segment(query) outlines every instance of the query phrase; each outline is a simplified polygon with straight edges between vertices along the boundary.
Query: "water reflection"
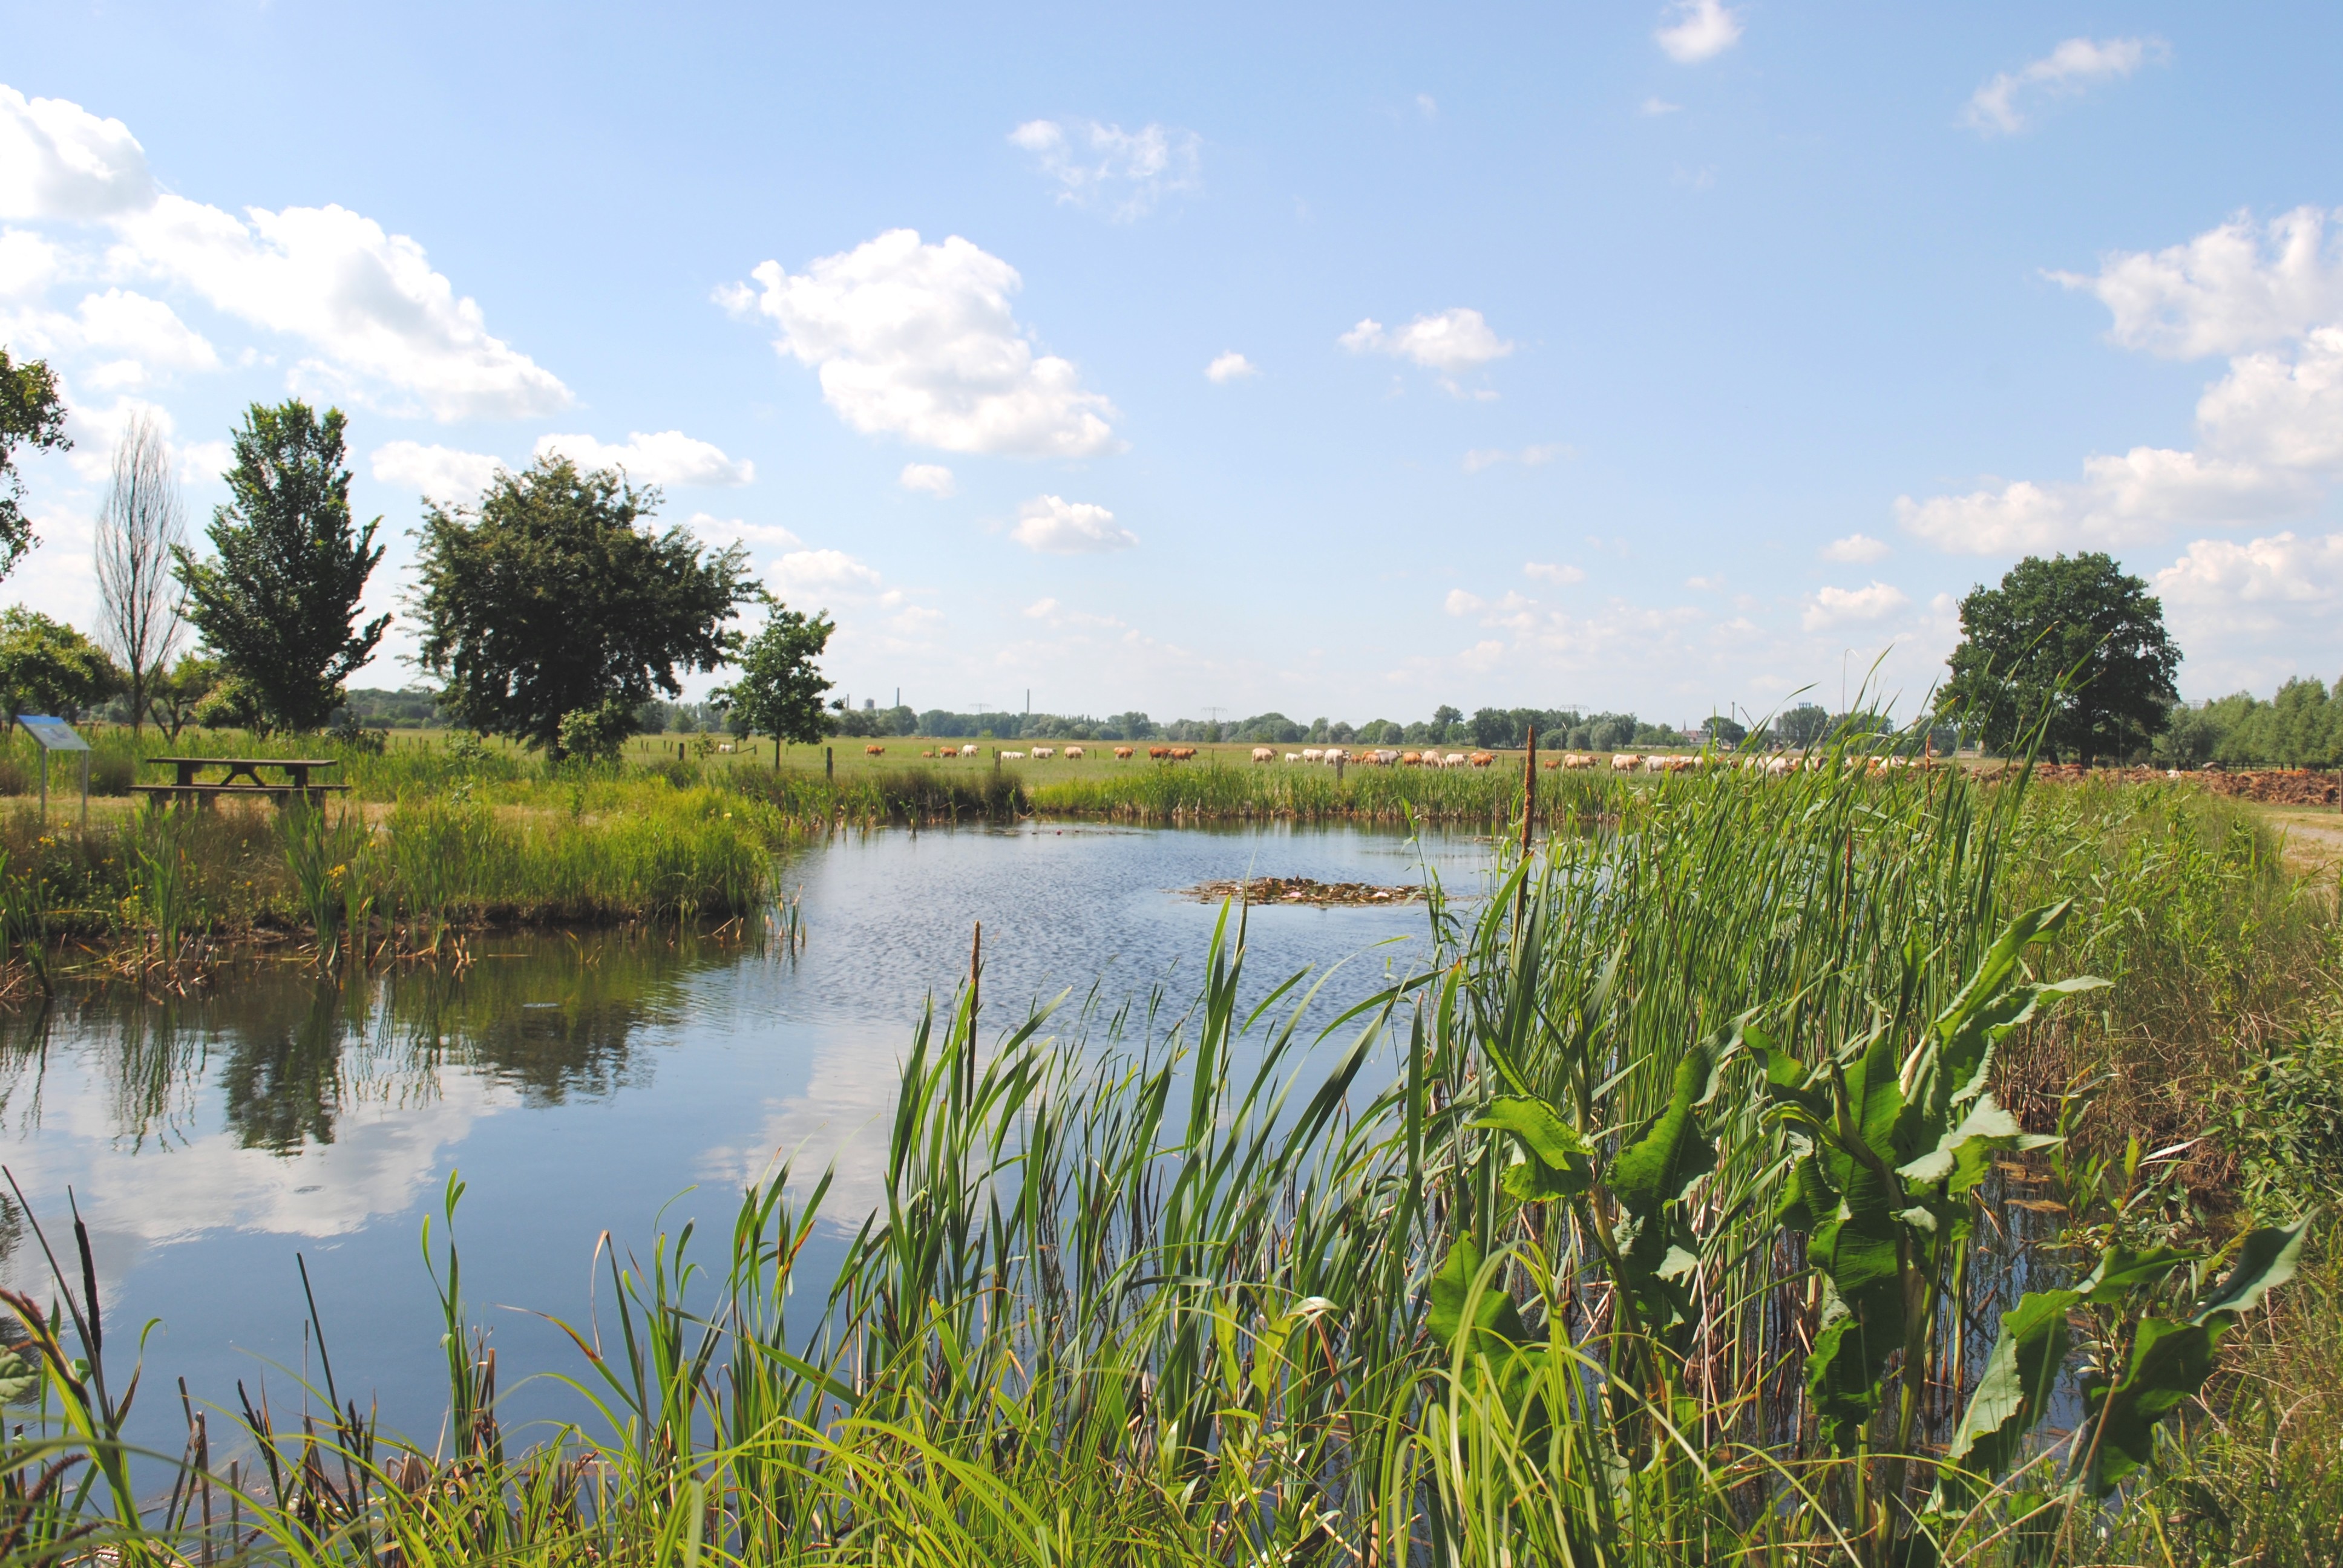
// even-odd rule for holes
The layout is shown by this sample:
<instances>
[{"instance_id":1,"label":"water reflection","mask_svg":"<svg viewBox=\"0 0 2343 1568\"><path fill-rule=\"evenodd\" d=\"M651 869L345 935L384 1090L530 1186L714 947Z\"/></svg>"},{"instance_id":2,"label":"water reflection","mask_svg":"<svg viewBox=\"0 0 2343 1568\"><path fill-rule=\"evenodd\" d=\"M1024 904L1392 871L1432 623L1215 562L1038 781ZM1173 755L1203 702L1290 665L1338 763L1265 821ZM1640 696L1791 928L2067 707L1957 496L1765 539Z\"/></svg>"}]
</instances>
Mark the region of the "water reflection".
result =
<instances>
[{"instance_id":1,"label":"water reflection","mask_svg":"<svg viewBox=\"0 0 2343 1568\"><path fill-rule=\"evenodd\" d=\"M970 923L987 929L987 1016L1004 1026L1068 989L1109 1009L1164 986L1172 1013L1183 1007L1219 911L1176 898L1176 889L1250 873L1387 882L1415 880L1420 850L1393 835L1273 829L1232 833L1032 829L844 838L789 867L811 936L790 958L715 941L615 932L477 943L468 969L401 968L335 984L287 961L255 961L195 998L155 1000L90 990L0 1020L0 1152L43 1220L65 1215L68 1188L90 1225L110 1317L166 1321L156 1359L204 1395L227 1395L256 1356L298 1363L302 1312L291 1254L303 1248L337 1342L369 1346L363 1381L384 1391L387 1419L435 1420L436 1313L415 1250L419 1217L454 1168L468 1180L466 1280L478 1300L578 1315L597 1237L643 1242L659 1225L728 1215L737 1188L787 1158L802 1172L837 1165L830 1218L850 1230L877 1189L900 1053L928 996L947 997L965 969ZM1252 922L1253 995L1295 969L1349 962L1322 1000L1328 1012L1378 986L1423 934L1422 909L1264 909ZM566 1352L520 1320L495 1319L511 1367L553 1364ZM0 1210L0 1282L45 1291L45 1279ZM1451 881L1470 883L1485 849L1463 839L1431 846Z\"/></svg>"}]
</instances>

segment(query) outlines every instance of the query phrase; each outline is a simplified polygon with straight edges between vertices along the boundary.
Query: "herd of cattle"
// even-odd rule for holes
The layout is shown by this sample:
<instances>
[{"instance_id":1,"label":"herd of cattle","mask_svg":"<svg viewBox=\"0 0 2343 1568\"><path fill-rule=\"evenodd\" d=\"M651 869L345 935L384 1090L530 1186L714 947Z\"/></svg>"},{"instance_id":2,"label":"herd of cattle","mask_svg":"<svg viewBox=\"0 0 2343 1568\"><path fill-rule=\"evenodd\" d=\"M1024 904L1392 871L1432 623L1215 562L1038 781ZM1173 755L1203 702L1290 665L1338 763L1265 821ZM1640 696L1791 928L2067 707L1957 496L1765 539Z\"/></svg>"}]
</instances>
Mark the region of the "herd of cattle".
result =
<instances>
[{"instance_id":1,"label":"herd of cattle","mask_svg":"<svg viewBox=\"0 0 2343 1568\"><path fill-rule=\"evenodd\" d=\"M1613 772L1682 773L1708 767L1733 766L1778 776L1805 769L1817 771L1831 765L1824 755L1799 757L1780 753L1730 759L1705 753L1671 755L1623 753L1609 755L1606 764ZM1282 761L1290 764L1487 769L1499 759L1489 750L1460 751L1314 749L1282 752ZM1087 752L1082 745L998 750L996 756L1005 761L1083 759ZM1606 759L1592 753L1563 752L1545 757L1543 767L1552 771L1600 769ZM1891 756L1865 759L1860 764L1872 773L1932 765L1930 759ZM1199 755L1195 746L1148 746L1147 756L1155 761L1186 761ZM974 744L921 749L922 759L975 758L981 749ZM1253 764L1276 763L1281 758L1277 749L1255 746L1250 755ZM1122 744L1111 749L1117 760L1133 759L1137 748ZM868 745L866 756L883 756L884 745Z\"/></svg>"}]
</instances>

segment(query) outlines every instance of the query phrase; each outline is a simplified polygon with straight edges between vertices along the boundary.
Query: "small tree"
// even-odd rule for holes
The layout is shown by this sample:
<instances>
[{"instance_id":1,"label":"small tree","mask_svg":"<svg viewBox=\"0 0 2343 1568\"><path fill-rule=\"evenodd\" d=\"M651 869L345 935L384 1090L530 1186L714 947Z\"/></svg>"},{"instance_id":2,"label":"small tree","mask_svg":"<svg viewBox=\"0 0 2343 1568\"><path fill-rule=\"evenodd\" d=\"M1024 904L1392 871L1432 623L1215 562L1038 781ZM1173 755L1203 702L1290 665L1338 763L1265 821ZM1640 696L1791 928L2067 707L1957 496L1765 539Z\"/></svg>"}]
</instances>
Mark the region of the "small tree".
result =
<instances>
[{"instance_id":1,"label":"small tree","mask_svg":"<svg viewBox=\"0 0 2343 1568\"><path fill-rule=\"evenodd\" d=\"M254 404L234 437L235 466L226 477L234 498L216 510L208 533L217 559L198 563L183 546L173 552L188 597L186 615L232 676L250 691L259 723L297 730L317 729L341 702L343 681L370 658L391 618L383 616L357 628L357 616L367 581L384 551L372 544L380 518L354 529L348 498L351 473L344 465L346 416L330 407L321 420L297 398L274 407Z\"/></svg>"},{"instance_id":2,"label":"small tree","mask_svg":"<svg viewBox=\"0 0 2343 1568\"><path fill-rule=\"evenodd\" d=\"M1831 719L1826 709L1815 703L1803 702L1775 715L1772 728L1774 735L1785 746L1801 749L1808 748L1819 743L1830 729Z\"/></svg>"},{"instance_id":3,"label":"small tree","mask_svg":"<svg viewBox=\"0 0 2343 1568\"><path fill-rule=\"evenodd\" d=\"M72 446L64 430L65 409L53 373L45 361L35 359L18 364L0 347L0 578L5 578L32 543L30 524L21 512L22 479L13 462L20 446L35 450L65 450Z\"/></svg>"},{"instance_id":4,"label":"small tree","mask_svg":"<svg viewBox=\"0 0 2343 1568\"><path fill-rule=\"evenodd\" d=\"M5 700L9 727L25 712L47 713L75 719L85 709L104 702L119 689L119 676L103 650L73 628L18 606L0 613L0 700Z\"/></svg>"},{"instance_id":5,"label":"small tree","mask_svg":"<svg viewBox=\"0 0 2343 1568\"><path fill-rule=\"evenodd\" d=\"M196 721L199 708L210 697L223 677L218 662L193 653L184 654L168 670L158 668L150 673L148 687L149 715L174 744L188 723Z\"/></svg>"},{"instance_id":6,"label":"small tree","mask_svg":"<svg viewBox=\"0 0 2343 1568\"><path fill-rule=\"evenodd\" d=\"M2182 656L2165 630L2160 604L2142 579L2124 574L2111 556L2095 553L2020 560L1994 589L1977 586L1959 606L1964 638L1948 659L1953 677L1941 694L1939 709L1993 750L2007 753L2040 723L2046 752L2053 760L2072 755L2087 767L2100 756L2137 751L2163 729L2177 695L2173 680Z\"/></svg>"},{"instance_id":7,"label":"small tree","mask_svg":"<svg viewBox=\"0 0 2343 1568\"><path fill-rule=\"evenodd\" d=\"M680 696L679 672L715 669L739 648L739 634L725 629L737 607L759 597L740 547L710 554L680 528L653 534L646 526L659 500L656 488L635 489L615 470L581 471L569 459L548 456L520 474L499 471L476 508L426 507L415 607L423 622L420 662L447 681L442 705L470 729L511 736L559 759L570 750L568 736L624 739L655 689Z\"/></svg>"},{"instance_id":8,"label":"small tree","mask_svg":"<svg viewBox=\"0 0 2343 1568\"><path fill-rule=\"evenodd\" d=\"M1713 715L1703 723L1702 731L1712 742L1729 747L1738 747L1747 737L1748 732L1745 727L1726 716Z\"/></svg>"},{"instance_id":9,"label":"small tree","mask_svg":"<svg viewBox=\"0 0 2343 1568\"><path fill-rule=\"evenodd\" d=\"M832 732L833 718L822 702L832 683L822 677L815 662L822 654L835 626L822 611L810 617L769 599L767 625L739 650L739 678L712 696L729 706L731 719L741 733L768 733L779 742L813 743Z\"/></svg>"},{"instance_id":10,"label":"small tree","mask_svg":"<svg viewBox=\"0 0 2343 1568\"><path fill-rule=\"evenodd\" d=\"M97 520L96 564L99 598L99 638L124 672L135 736L146 721L150 686L170 660L183 630L182 591L173 578L174 553L185 548L184 509L166 444L156 424L143 412L132 417L115 454L110 485Z\"/></svg>"}]
</instances>

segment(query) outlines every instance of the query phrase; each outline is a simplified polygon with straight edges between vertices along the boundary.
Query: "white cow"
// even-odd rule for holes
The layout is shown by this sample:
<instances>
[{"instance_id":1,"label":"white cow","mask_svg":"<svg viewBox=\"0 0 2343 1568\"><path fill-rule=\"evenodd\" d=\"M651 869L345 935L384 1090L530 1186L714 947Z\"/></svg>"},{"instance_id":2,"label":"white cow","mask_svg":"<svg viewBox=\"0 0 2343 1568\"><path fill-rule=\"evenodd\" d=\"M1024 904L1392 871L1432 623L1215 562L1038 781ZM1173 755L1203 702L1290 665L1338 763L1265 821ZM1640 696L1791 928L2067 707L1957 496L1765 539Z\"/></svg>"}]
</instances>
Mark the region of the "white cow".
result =
<instances>
[{"instance_id":1,"label":"white cow","mask_svg":"<svg viewBox=\"0 0 2343 1568\"><path fill-rule=\"evenodd\" d=\"M1465 766L1467 759L1463 754L1455 752L1449 752L1441 760L1441 765L1444 768L1454 768Z\"/></svg>"},{"instance_id":2,"label":"white cow","mask_svg":"<svg viewBox=\"0 0 2343 1568\"><path fill-rule=\"evenodd\" d=\"M1020 760L1024 759L1025 753L1019 750L1002 750L997 754L1002 760Z\"/></svg>"},{"instance_id":3,"label":"white cow","mask_svg":"<svg viewBox=\"0 0 2343 1568\"><path fill-rule=\"evenodd\" d=\"M1035 747L1031 749L1031 756L1036 759L1049 759L1055 756L1055 749L1045 747Z\"/></svg>"},{"instance_id":4,"label":"white cow","mask_svg":"<svg viewBox=\"0 0 2343 1568\"><path fill-rule=\"evenodd\" d=\"M1611 760L1612 769L1618 772L1634 772L1641 764L1644 759L1634 754L1614 754Z\"/></svg>"},{"instance_id":5,"label":"white cow","mask_svg":"<svg viewBox=\"0 0 2343 1568\"><path fill-rule=\"evenodd\" d=\"M1273 749L1266 747L1254 747L1251 754L1252 761L1256 764L1273 762L1276 759L1276 753Z\"/></svg>"},{"instance_id":6,"label":"white cow","mask_svg":"<svg viewBox=\"0 0 2343 1568\"><path fill-rule=\"evenodd\" d=\"M1332 766L1340 764L1346 760L1347 753L1341 747L1325 749L1321 759L1327 765Z\"/></svg>"},{"instance_id":7,"label":"white cow","mask_svg":"<svg viewBox=\"0 0 2343 1568\"><path fill-rule=\"evenodd\" d=\"M1283 754L1283 761L1287 763L1296 763L1302 760L1301 755L1297 752L1289 751Z\"/></svg>"},{"instance_id":8,"label":"white cow","mask_svg":"<svg viewBox=\"0 0 2343 1568\"><path fill-rule=\"evenodd\" d=\"M1325 754L1321 749L1312 748L1303 750L1301 754L1302 761L1314 764L1322 761Z\"/></svg>"},{"instance_id":9,"label":"white cow","mask_svg":"<svg viewBox=\"0 0 2343 1568\"><path fill-rule=\"evenodd\" d=\"M972 744L964 744L960 749L960 755L963 757L976 757L979 752L979 748Z\"/></svg>"}]
</instances>

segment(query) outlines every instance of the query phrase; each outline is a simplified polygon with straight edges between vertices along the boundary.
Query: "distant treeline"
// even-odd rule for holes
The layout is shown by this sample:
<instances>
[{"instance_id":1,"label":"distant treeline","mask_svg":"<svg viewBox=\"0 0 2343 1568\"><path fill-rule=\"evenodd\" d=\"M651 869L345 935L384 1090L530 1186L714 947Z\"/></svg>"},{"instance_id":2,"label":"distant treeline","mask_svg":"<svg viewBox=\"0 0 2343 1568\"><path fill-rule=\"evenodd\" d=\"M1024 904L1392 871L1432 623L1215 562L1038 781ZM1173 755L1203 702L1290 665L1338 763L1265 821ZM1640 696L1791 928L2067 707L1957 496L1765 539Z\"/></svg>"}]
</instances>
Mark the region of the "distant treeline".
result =
<instances>
[{"instance_id":1,"label":"distant treeline","mask_svg":"<svg viewBox=\"0 0 2343 1568\"><path fill-rule=\"evenodd\" d=\"M2314 677L2288 680L2267 702L2243 691L2197 708L2176 705L2166 730L2154 743L2157 759L2168 766L2197 768L2211 762L2231 767L2343 768L2343 678L2331 690Z\"/></svg>"}]
</instances>

